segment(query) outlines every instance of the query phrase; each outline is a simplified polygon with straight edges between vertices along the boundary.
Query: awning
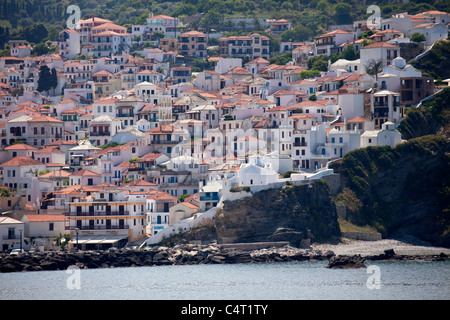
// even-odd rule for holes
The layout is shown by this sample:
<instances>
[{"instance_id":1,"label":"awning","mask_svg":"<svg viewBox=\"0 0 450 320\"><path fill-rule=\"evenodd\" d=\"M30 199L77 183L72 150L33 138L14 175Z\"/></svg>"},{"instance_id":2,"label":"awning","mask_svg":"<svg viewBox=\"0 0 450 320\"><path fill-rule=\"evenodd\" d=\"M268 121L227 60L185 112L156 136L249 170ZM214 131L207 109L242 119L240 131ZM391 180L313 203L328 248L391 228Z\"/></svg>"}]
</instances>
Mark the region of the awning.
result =
<instances>
[{"instance_id":1,"label":"awning","mask_svg":"<svg viewBox=\"0 0 450 320\"><path fill-rule=\"evenodd\" d=\"M94 236L90 235L92 236L78 236L78 243L79 245L86 244L110 244L118 242L121 240L129 238L128 237L128 235L100 235ZM77 241L76 236L69 242L72 244L77 244Z\"/></svg>"}]
</instances>

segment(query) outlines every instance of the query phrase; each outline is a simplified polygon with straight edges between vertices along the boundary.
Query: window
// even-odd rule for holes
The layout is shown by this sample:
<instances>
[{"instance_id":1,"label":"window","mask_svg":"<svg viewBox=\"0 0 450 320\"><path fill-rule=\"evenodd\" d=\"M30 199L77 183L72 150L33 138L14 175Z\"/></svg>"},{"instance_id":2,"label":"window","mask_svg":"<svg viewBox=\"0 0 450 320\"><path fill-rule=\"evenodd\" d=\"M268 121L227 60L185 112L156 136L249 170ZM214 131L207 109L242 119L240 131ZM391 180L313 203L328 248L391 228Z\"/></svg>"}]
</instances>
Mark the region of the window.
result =
<instances>
[{"instance_id":1,"label":"window","mask_svg":"<svg viewBox=\"0 0 450 320\"><path fill-rule=\"evenodd\" d=\"M54 223L49 223L49 231L53 231L54 229Z\"/></svg>"}]
</instances>

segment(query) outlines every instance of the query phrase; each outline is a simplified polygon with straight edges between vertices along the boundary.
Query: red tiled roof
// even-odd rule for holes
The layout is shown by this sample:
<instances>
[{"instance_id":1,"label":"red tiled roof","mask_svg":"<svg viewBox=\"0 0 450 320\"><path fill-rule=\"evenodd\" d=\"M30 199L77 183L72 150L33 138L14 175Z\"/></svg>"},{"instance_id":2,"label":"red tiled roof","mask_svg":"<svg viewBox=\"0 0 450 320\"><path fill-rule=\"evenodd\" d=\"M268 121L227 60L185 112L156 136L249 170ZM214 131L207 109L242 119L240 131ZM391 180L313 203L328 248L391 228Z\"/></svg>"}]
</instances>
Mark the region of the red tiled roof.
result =
<instances>
[{"instance_id":1,"label":"red tiled roof","mask_svg":"<svg viewBox=\"0 0 450 320\"><path fill-rule=\"evenodd\" d=\"M387 47L388 48L399 48L399 46L390 44L386 42L376 42L369 45L363 47L362 49L375 48Z\"/></svg>"},{"instance_id":2,"label":"red tiled roof","mask_svg":"<svg viewBox=\"0 0 450 320\"><path fill-rule=\"evenodd\" d=\"M1 166L18 166L37 165L44 165L43 163L37 160L33 159L29 157L23 156L17 156L7 161L0 165Z\"/></svg>"},{"instance_id":3,"label":"red tiled roof","mask_svg":"<svg viewBox=\"0 0 450 320\"><path fill-rule=\"evenodd\" d=\"M100 176L100 174L96 173L86 169L82 169L76 172L71 174L71 176Z\"/></svg>"},{"instance_id":4,"label":"red tiled roof","mask_svg":"<svg viewBox=\"0 0 450 320\"><path fill-rule=\"evenodd\" d=\"M65 221L68 219L64 214L26 214L28 221L33 222L48 222Z\"/></svg>"},{"instance_id":5,"label":"red tiled roof","mask_svg":"<svg viewBox=\"0 0 450 320\"><path fill-rule=\"evenodd\" d=\"M43 116L38 117L28 121L29 122L54 122L63 123L63 121L57 119L52 117L43 115Z\"/></svg>"},{"instance_id":6,"label":"red tiled roof","mask_svg":"<svg viewBox=\"0 0 450 320\"><path fill-rule=\"evenodd\" d=\"M32 146L30 146L26 144L21 143L19 144L15 144L4 148L4 150L38 150L38 149Z\"/></svg>"},{"instance_id":7,"label":"red tiled roof","mask_svg":"<svg viewBox=\"0 0 450 320\"><path fill-rule=\"evenodd\" d=\"M361 116L356 116L358 117L355 117L347 121L347 123L351 123L364 122L370 122L370 120Z\"/></svg>"}]
</instances>

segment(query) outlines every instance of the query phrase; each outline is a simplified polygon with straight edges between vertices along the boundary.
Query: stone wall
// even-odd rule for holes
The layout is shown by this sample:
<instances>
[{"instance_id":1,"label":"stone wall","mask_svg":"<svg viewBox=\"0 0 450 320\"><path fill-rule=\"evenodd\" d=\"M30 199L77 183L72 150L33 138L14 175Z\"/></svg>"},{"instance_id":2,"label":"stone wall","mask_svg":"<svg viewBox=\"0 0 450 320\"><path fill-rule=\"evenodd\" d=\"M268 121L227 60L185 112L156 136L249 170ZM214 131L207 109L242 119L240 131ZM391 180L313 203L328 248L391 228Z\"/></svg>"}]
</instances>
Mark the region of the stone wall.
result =
<instances>
[{"instance_id":1,"label":"stone wall","mask_svg":"<svg viewBox=\"0 0 450 320\"><path fill-rule=\"evenodd\" d=\"M375 241L383 239L380 233L360 232L342 232L342 237L356 240L369 241Z\"/></svg>"}]
</instances>

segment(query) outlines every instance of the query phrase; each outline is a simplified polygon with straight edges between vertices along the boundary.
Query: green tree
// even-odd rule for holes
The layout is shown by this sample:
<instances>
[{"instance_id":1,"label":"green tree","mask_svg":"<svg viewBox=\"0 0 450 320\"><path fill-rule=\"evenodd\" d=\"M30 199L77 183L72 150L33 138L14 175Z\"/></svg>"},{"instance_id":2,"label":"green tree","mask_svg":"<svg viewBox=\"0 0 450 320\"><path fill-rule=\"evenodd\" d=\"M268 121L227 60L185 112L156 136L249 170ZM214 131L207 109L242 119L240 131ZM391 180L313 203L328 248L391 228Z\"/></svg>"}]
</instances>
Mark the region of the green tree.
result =
<instances>
[{"instance_id":1,"label":"green tree","mask_svg":"<svg viewBox=\"0 0 450 320\"><path fill-rule=\"evenodd\" d=\"M35 45L31 53L32 53L33 56L39 56L44 55L50 52L50 48L44 43L40 43L36 45Z\"/></svg>"},{"instance_id":2,"label":"green tree","mask_svg":"<svg viewBox=\"0 0 450 320\"><path fill-rule=\"evenodd\" d=\"M324 72L328 70L328 63L324 60L319 59L319 60L314 61L312 65L312 69L320 71L324 71Z\"/></svg>"},{"instance_id":3,"label":"green tree","mask_svg":"<svg viewBox=\"0 0 450 320\"><path fill-rule=\"evenodd\" d=\"M0 197L11 197L12 195L12 193L10 189L6 187L0 187Z\"/></svg>"},{"instance_id":4,"label":"green tree","mask_svg":"<svg viewBox=\"0 0 450 320\"><path fill-rule=\"evenodd\" d=\"M207 13L204 16L201 20L201 24L206 30L208 32L213 28L216 26L221 25L223 21L223 15L219 13L219 12L215 10L212 10Z\"/></svg>"},{"instance_id":5,"label":"green tree","mask_svg":"<svg viewBox=\"0 0 450 320\"><path fill-rule=\"evenodd\" d=\"M358 59L358 53L357 53L352 45L348 45L343 51L340 56L343 59L350 60L354 60Z\"/></svg>"},{"instance_id":6,"label":"green tree","mask_svg":"<svg viewBox=\"0 0 450 320\"><path fill-rule=\"evenodd\" d=\"M292 42L300 41L304 41L308 40L312 37L313 33L311 29L306 27L302 25L299 25L292 29L284 31L280 36L281 41L283 42L294 41Z\"/></svg>"},{"instance_id":7,"label":"green tree","mask_svg":"<svg viewBox=\"0 0 450 320\"><path fill-rule=\"evenodd\" d=\"M135 19L134 24L137 25L142 25L146 24L146 20L149 16L148 13L145 12L143 13Z\"/></svg>"},{"instance_id":8,"label":"green tree","mask_svg":"<svg viewBox=\"0 0 450 320\"><path fill-rule=\"evenodd\" d=\"M197 12L197 8L193 4L187 3L183 3L179 5L172 14L172 16L176 17L183 16L189 16L194 14Z\"/></svg>"},{"instance_id":9,"label":"green tree","mask_svg":"<svg viewBox=\"0 0 450 320\"><path fill-rule=\"evenodd\" d=\"M48 29L48 36L49 40L53 41L57 41L58 40L59 32L60 30L55 26L50 26Z\"/></svg>"},{"instance_id":10,"label":"green tree","mask_svg":"<svg viewBox=\"0 0 450 320\"><path fill-rule=\"evenodd\" d=\"M62 249L60 250L65 250L66 245L72 240L72 236L69 234L64 234L64 235L60 233L59 235L54 238L54 241L55 245L60 247Z\"/></svg>"},{"instance_id":11,"label":"green tree","mask_svg":"<svg viewBox=\"0 0 450 320\"><path fill-rule=\"evenodd\" d=\"M58 85L58 79L57 72L55 68L52 68L51 71L51 79L50 77L51 83L50 81L51 88L55 89Z\"/></svg>"},{"instance_id":12,"label":"green tree","mask_svg":"<svg viewBox=\"0 0 450 320\"><path fill-rule=\"evenodd\" d=\"M324 11L329 5L329 3L325 0L321 0L317 2L316 9L322 11Z\"/></svg>"},{"instance_id":13,"label":"green tree","mask_svg":"<svg viewBox=\"0 0 450 320\"><path fill-rule=\"evenodd\" d=\"M184 202L186 198L190 196L189 194L182 194L179 199L179 202Z\"/></svg>"},{"instance_id":14,"label":"green tree","mask_svg":"<svg viewBox=\"0 0 450 320\"><path fill-rule=\"evenodd\" d=\"M45 65L44 65L40 67L39 72L38 86L37 90L40 92L46 91L47 92L52 89L56 88L57 84L57 77L56 70L53 68L50 72L50 69Z\"/></svg>"},{"instance_id":15,"label":"green tree","mask_svg":"<svg viewBox=\"0 0 450 320\"><path fill-rule=\"evenodd\" d=\"M155 30L157 31L153 31L151 38L154 41L156 41L164 38L165 36L164 32L163 31Z\"/></svg>"},{"instance_id":16,"label":"green tree","mask_svg":"<svg viewBox=\"0 0 450 320\"><path fill-rule=\"evenodd\" d=\"M426 40L425 36L422 33L416 32L414 33L410 36L410 40L417 43L421 42L426 41Z\"/></svg>"},{"instance_id":17,"label":"green tree","mask_svg":"<svg viewBox=\"0 0 450 320\"><path fill-rule=\"evenodd\" d=\"M320 72L320 71L312 69L311 70L301 71L299 75L300 80L313 78L315 77L319 77L321 75Z\"/></svg>"},{"instance_id":18,"label":"green tree","mask_svg":"<svg viewBox=\"0 0 450 320\"><path fill-rule=\"evenodd\" d=\"M334 9L335 9L337 23L340 24L344 24L352 22L351 16L350 14L352 10L352 6L348 4L341 2L336 5Z\"/></svg>"},{"instance_id":19,"label":"green tree","mask_svg":"<svg viewBox=\"0 0 450 320\"><path fill-rule=\"evenodd\" d=\"M44 24L39 22L26 27L23 30L23 37L28 41L32 43L40 43L47 39L48 33L48 31Z\"/></svg>"}]
</instances>

